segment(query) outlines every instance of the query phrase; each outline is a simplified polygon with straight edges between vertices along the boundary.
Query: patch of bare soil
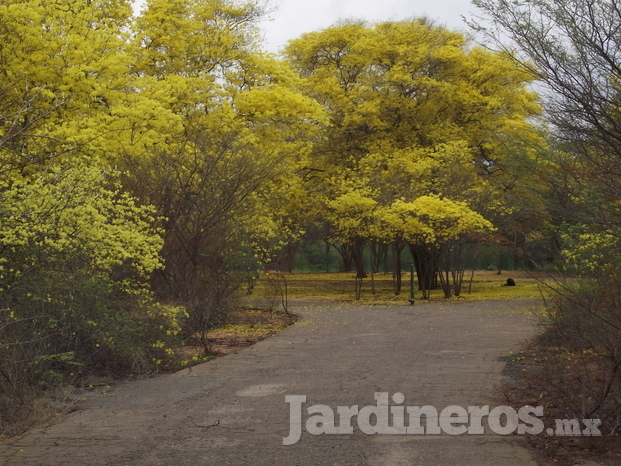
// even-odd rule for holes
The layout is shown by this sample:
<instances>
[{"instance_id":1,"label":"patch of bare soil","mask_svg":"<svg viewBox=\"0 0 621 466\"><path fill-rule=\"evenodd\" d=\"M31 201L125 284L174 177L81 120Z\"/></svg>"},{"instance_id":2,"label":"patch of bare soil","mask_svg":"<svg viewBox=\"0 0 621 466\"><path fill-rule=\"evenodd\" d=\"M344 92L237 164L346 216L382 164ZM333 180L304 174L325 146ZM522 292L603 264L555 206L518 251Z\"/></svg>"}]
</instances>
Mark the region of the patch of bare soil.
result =
<instances>
[{"instance_id":1,"label":"patch of bare soil","mask_svg":"<svg viewBox=\"0 0 621 466\"><path fill-rule=\"evenodd\" d=\"M538 454L541 464L547 465L570 466L584 464L615 465L621 464L621 438L619 434L603 437L569 437L551 436L546 433L548 428L555 429L555 419L566 419L568 416L563 406L563 401L550 396L542 382L542 370L540 358L537 346L534 342L530 347L506 359L507 362L503 373L506 377L507 382L503 389L508 404L517 409L525 405L536 406L544 406L544 415L541 419L544 423L544 432L537 435L527 435L528 443L531 449Z\"/></svg>"},{"instance_id":2,"label":"patch of bare soil","mask_svg":"<svg viewBox=\"0 0 621 466\"><path fill-rule=\"evenodd\" d=\"M217 357L237 352L258 342L270 335L252 335L254 336L242 337L238 336L228 337L213 337L209 338L210 350L210 354Z\"/></svg>"},{"instance_id":3,"label":"patch of bare soil","mask_svg":"<svg viewBox=\"0 0 621 466\"><path fill-rule=\"evenodd\" d=\"M218 357L237 352L271 336L297 321L297 316L279 311L253 308L241 308L231 314L227 325L208 333L204 342L210 356Z\"/></svg>"}]
</instances>

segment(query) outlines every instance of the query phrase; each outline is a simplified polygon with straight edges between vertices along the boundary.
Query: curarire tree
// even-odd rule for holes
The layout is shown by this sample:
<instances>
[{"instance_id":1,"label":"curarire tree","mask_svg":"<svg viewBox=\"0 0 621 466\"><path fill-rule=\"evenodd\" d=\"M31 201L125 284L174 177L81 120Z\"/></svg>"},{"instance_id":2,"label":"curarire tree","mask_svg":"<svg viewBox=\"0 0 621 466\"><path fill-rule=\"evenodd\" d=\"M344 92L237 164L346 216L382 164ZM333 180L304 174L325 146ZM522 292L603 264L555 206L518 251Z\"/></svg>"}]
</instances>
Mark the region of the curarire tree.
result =
<instances>
[{"instance_id":1,"label":"curarire tree","mask_svg":"<svg viewBox=\"0 0 621 466\"><path fill-rule=\"evenodd\" d=\"M391 232L414 249L412 253L416 267L422 271L419 275L422 281L422 298L428 298L434 277L426 274L436 273L445 297L449 298L454 294L460 296L464 272L461 249L467 235L490 233L493 229L493 225L480 214L474 211L465 203L435 196L422 196L411 202L396 201L383 212L383 230ZM427 255L422 257L418 251L424 251Z\"/></svg>"},{"instance_id":2,"label":"curarire tree","mask_svg":"<svg viewBox=\"0 0 621 466\"><path fill-rule=\"evenodd\" d=\"M265 11L259 2L227 2L216 0L148 0L136 22L131 49L135 58L132 73L141 85L142 92L160 101L174 117L163 138L141 157L127 156L119 159L128 174L124 181L134 195L155 206L163 218L164 244L163 253L165 267L154 276L153 283L161 300L186 303L188 307L188 336L199 336L224 319L230 307L233 293L257 274L279 246L298 237L302 231L299 219L303 214L303 193L299 169L303 166L324 119L323 110L314 100L298 92L299 78L288 66L261 52L259 48L257 22Z\"/></svg>"},{"instance_id":3,"label":"curarire tree","mask_svg":"<svg viewBox=\"0 0 621 466\"><path fill-rule=\"evenodd\" d=\"M374 24L345 23L317 32L306 34L290 42L285 51L287 59L304 79L304 91L323 105L331 120L325 140L314 147L309 166L315 188L319 216L331 220L338 241L350 245L359 278L363 276L362 253L365 244L393 244L396 258L406 242L413 256L421 289L436 287L441 257L454 257L452 267L459 267L460 259L427 242L415 240L403 230L387 235L381 227L372 234L367 226L379 222L368 209L373 205L379 213L399 202L412 203L422 210L411 214L417 216L436 215L425 210L433 204L415 201L425 196L457 203L467 212L475 212L495 222L515 213L519 190L527 190L524 172L516 169L532 162L536 156L534 146L542 141L530 120L540 112L535 94L526 88L533 79L504 55L473 47L464 36L422 19L411 21ZM354 235L351 228L356 212L360 212L359 224L366 226ZM477 228L457 234L462 245ZM438 237L445 235L441 221L435 224ZM451 289L459 294L460 283L458 279ZM395 274L400 276L400 264L395 260ZM342 217L338 209L352 207ZM452 239L452 252L459 251Z\"/></svg>"}]
</instances>

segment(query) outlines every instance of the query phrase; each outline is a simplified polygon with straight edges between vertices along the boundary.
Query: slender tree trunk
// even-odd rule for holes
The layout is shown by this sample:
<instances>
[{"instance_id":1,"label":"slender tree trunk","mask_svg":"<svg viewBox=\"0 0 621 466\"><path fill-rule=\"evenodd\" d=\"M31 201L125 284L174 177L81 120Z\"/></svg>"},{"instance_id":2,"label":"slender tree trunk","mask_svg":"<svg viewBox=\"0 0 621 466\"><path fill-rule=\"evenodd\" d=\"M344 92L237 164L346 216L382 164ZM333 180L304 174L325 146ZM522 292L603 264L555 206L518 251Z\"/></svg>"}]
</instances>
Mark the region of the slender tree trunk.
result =
<instances>
[{"instance_id":1,"label":"slender tree trunk","mask_svg":"<svg viewBox=\"0 0 621 466\"><path fill-rule=\"evenodd\" d=\"M399 295L401 291L402 285L402 274L401 253L404 247L404 243L400 241L396 241L392 243L393 255L393 287L395 295Z\"/></svg>"},{"instance_id":2,"label":"slender tree trunk","mask_svg":"<svg viewBox=\"0 0 621 466\"><path fill-rule=\"evenodd\" d=\"M278 262L280 272L285 271L291 273L293 270L295 263L295 258L297 254L299 246L299 243L288 243L280 258Z\"/></svg>"},{"instance_id":3,"label":"slender tree trunk","mask_svg":"<svg viewBox=\"0 0 621 466\"><path fill-rule=\"evenodd\" d=\"M439 272L440 284L444 294L444 298L449 299L452 295L452 288L450 279L451 263L451 252L450 247L446 246L441 248L439 260L439 265L438 270Z\"/></svg>"},{"instance_id":4,"label":"slender tree trunk","mask_svg":"<svg viewBox=\"0 0 621 466\"><path fill-rule=\"evenodd\" d=\"M453 289L455 296L460 296L463 283L463 278L465 272L463 268L464 264L463 257L463 245L464 244L460 243L453 247L451 253L452 257L451 264L451 269L453 284Z\"/></svg>"},{"instance_id":5,"label":"slender tree trunk","mask_svg":"<svg viewBox=\"0 0 621 466\"><path fill-rule=\"evenodd\" d=\"M471 294L472 285L475 272L474 268L473 267L469 283L468 292L468 294Z\"/></svg>"},{"instance_id":6,"label":"slender tree trunk","mask_svg":"<svg viewBox=\"0 0 621 466\"><path fill-rule=\"evenodd\" d=\"M329 259L331 245L329 242L325 241L325 269L326 273L329 273L329 264L330 266Z\"/></svg>"},{"instance_id":7,"label":"slender tree trunk","mask_svg":"<svg viewBox=\"0 0 621 466\"><path fill-rule=\"evenodd\" d=\"M375 288L374 277L375 273L379 273L381 264L385 257L387 249L386 245L374 242L370 244L371 254L371 284L372 294L375 294Z\"/></svg>"},{"instance_id":8,"label":"slender tree trunk","mask_svg":"<svg viewBox=\"0 0 621 466\"><path fill-rule=\"evenodd\" d=\"M361 296L362 284L362 278L356 277L355 278L355 299L358 300L359 300Z\"/></svg>"},{"instance_id":9,"label":"slender tree trunk","mask_svg":"<svg viewBox=\"0 0 621 466\"><path fill-rule=\"evenodd\" d=\"M376 292L375 288L375 284L374 277L376 271L376 267L378 254L377 249L377 244L373 241L370 246L371 256L371 291L374 296Z\"/></svg>"},{"instance_id":10,"label":"slender tree trunk","mask_svg":"<svg viewBox=\"0 0 621 466\"><path fill-rule=\"evenodd\" d=\"M497 274L500 275L502 274L503 258L503 250L504 249L500 248L499 252L497 268Z\"/></svg>"},{"instance_id":11,"label":"slender tree trunk","mask_svg":"<svg viewBox=\"0 0 621 466\"><path fill-rule=\"evenodd\" d=\"M352 255L356 268L356 277L361 279L367 276L366 272L364 268L364 256L365 242L362 238L357 238L354 242L352 249Z\"/></svg>"},{"instance_id":12,"label":"slender tree trunk","mask_svg":"<svg viewBox=\"0 0 621 466\"><path fill-rule=\"evenodd\" d=\"M380 252L380 256L378 262L378 272L380 272L382 264L383 264L384 272L387 273L387 261L389 248L389 244L381 244L379 248Z\"/></svg>"},{"instance_id":13,"label":"slender tree trunk","mask_svg":"<svg viewBox=\"0 0 621 466\"><path fill-rule=\"evenodd\" d=\"M352 247L352 256L356 267L355 288L355 298L356 300L360 299L361 295L362 285L362 280L367 277L364 267L363 257L364 255L365 243L364 239L360 238L356 238Z\"/></svg>"}]
</instances>

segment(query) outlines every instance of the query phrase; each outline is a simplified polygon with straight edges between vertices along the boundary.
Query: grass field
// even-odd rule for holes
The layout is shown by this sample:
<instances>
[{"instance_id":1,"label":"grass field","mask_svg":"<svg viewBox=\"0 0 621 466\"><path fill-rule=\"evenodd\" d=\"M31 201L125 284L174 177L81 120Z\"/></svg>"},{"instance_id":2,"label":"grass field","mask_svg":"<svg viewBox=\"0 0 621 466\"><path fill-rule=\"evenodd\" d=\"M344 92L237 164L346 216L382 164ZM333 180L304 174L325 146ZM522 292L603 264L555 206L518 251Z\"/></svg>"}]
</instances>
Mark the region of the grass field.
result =
<instances>
[{"instance_id":1,"label":"grass field","mask_svg":"<svg viewBox=\"0 0 621 466\"><path fill-rule=\"evenodd\" d=\"M272 299L280 292L273 284L276 280L281 291L286 279L287 291L289 300L304 299L319 299L345 301L355 301L355 289L354 273L284 273L284 279L269 279L265 276L260 277L250 298L251 300ZM537 275L527 272L516 271L499 273L492 271L475 271L471 288L470 283L471 272L466 272L461 296L450 298L454 300L517 299L539 298L545 290L546 277L542 274ZM408 303L410 295L410 273L404 273L402 279L402 289L399 295L394 294L392 274L379 273L374 276L375 292L373 294L371 277L364 279L360 301L364 303ZM441 289L431 291L431 300L445 299ZM502 287L508 277L514 278L517 287ZM421 292L417 290L414 299L421 300Z\"/></svg>"}]
</instances>

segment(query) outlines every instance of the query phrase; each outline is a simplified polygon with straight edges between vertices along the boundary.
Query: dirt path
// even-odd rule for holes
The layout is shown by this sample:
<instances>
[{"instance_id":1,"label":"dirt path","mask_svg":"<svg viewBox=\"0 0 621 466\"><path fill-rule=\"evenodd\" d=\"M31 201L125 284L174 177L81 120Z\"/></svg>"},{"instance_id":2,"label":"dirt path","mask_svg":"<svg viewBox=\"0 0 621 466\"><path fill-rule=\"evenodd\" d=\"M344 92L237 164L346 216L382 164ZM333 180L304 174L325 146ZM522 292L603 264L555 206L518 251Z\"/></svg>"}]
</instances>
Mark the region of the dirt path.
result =
<instances>
[{"instance_id":1,"label":"dirt path","mask_svg":"<svg viewBox=\"0 0 621 466\"><path fill-rule=\"evenodd\" d=\"M534 331L534 319L525 311L532 302L508 301L487 301L456 304L418 304L414 306L357 306L326 304L295 309L305 317L301 322L272 337L242 351L170 376L124 384L109 394L81 404L80 409L53 426L36 429L11 442L0 445L0 463L48 465L98 464L115 465L285 465L403 465L416 464L477 465L536 464L521 435L366 435L359 430L354 417L354 435L311 435L303 429L300 441L285 447L282 440L289 435L289 405L285 403L285 395L307 395L307 405L322 404L330 407L375 404L374 392L403 393L406 406L434 405L439 411L448 405L494 407L503 403L496 388L501 380L502 358L517 350Z\"/></svg>"}]
</instances>

